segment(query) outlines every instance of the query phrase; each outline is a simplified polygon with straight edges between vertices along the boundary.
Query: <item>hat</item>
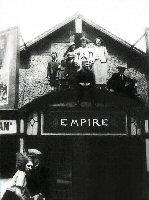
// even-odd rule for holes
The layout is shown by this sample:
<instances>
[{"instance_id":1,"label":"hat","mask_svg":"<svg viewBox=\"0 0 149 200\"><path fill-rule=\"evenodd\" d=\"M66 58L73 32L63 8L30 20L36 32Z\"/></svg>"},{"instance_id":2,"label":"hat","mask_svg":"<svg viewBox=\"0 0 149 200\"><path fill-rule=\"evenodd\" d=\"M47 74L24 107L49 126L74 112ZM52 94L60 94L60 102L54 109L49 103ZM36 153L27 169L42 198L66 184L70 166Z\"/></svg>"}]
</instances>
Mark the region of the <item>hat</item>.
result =
<instances>
[{"instance_id":1,"label":"hat","mask_svg":"<svg viewBox=\"0 0 149 200\"><path fill-rule=\"evenodd\" d=\"M87 38L83 37L81 37L80 40L82 41L86 41L87 42L88 41Z\"/></svg>"},{"instance_id":2,"label":"hat","mask_svg":"<svg viewBox=\"0 0 149 200\"><path fill-rule=\"evenodd\" d=\"M74 53L70 52L68 53L67 54L67 58L74 58L75 57Z\"/></svg>"},{"instance_id":3,"label":"hat","mask_svg":"<svg viewBox=\"0 0 149 200\"><path fill-rule=\"evenodd\" d=\"M55 54L57 58L57 52L52 51L51 55L54 54Z\"/></svg>"},{"instance_id":4,"label":"hat","mask_svg":"<svg viewBox=\"0 0 149 200\"><path fill-rule=\"evenodd\" d=\"M118 68L117 69L121 70L125 70L127 68L121 65L116 67Z\"/></svg>"},{"instance_id":5,"label":"hat","mask_svg":"<svg viewBox=\"0 0 149 200\"><path fill-rule=\"evenodd\" d=\"M31 156L40 156L42 154L39 150L35 149L28 149L28 155Z\"/></svg>"},{"instance_id":6,"label":"hat","mask_svg":"<svg viewBox=\"0 0 149 200\"><path fill-rule=\"evenodd\" d=\"M71 42L69 46L71 46L75 45L75 42Z\"/></svg>"}]
</instances>

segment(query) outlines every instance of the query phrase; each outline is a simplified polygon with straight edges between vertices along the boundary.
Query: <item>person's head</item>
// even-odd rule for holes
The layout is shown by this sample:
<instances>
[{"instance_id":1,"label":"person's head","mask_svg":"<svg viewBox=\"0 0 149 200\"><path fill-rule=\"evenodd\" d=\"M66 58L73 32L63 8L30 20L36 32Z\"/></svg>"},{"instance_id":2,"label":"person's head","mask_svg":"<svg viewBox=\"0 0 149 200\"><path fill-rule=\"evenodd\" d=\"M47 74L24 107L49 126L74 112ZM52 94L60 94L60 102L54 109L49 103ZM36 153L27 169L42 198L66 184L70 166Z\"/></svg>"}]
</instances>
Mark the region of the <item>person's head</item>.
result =
<instances>
[{"instance_id":1,"label":"person's head","mask_svg":"<svg viewBox=\"0 0 149 200\"><path fill-rule=\"evenodd\" d=\"M31 160L33 163L34 168L37 168L40 164L41 156L42 154L39 150L35 149L28 149L28 156Z\"/></svg>"},{"instance_id":2,"label":"person's head","mask_svg":"<svg viewBox=\"0 0 149 200\"><path fill-rule=\"evenodd\" d=\"M75 56L74 53L70 52L67 54L67 61L72 61L73 60Z\"/></svg>"},{"instance_id":3,"label":"person's head","mask_svg":"<svg viewBox=\"0 0 149 200\"><path fill-rule=\"evenodd\" d=\"M17 153L16 156L16 169L21 171L28 172L32 169L33 165L33 164L30 158L27 156L21 153Z\"/></svg>"},{"instance_id":4,"label":"person's head","mask_svg":"<svg viewBox=\"0 0 149 200\"><path fill-rule=\"evenodd\" d=\"M29 160L26 165L25 170L27 173L31 171L33 167L33 162L30 160Z\"/></svg>"},{"instance_id":5,"label":"person's head","mask_svg":"<svg viewBox=\"0 0 149 200\"><path fill-rule=\"evenodd\" d=\"M104 44L103 40L99 37L98 36L95 40L95 45L99 46L103 46Z\"/></svg>"},{"instance_id":6,"label":"person's head","mask_svg":"<svg viewBox=\"0 0 149 200\"><path fill-rule=\"evenodd\" d=\"M87 60L83 60L85 61L82 61L82 68L83 70L87 70L89 67L89 62Z\"/></svg>"},{"instance_id":7,"label":"person's head","mask_svg":"<svg viewBox=\"0 0 149 200\"><path fill-rule=\"evenodd\" d=\"M118 66L117 68L119 73L122 74L124 74L125 70L125 67L121 66Z\"/></svg>"},{"instance_id":8,"label":"person's head","mask_svg":"<svg viewBox=\"0 0 149 200\"><path fill-rule=\"evenodd\" d=\"M56 52L52 52L51 57L52 55L52 60L55 60L57 57L57 53Z\"/></svg>"},{"instance_id":9,"label":"person's head","mask_svg":"<svg viewBox=\"0 0 149 200\"><path fill-rule=\"evenodd\" d=\"M81 42L81 47L85 48L87 44L87 39L84 37L83 36L80 40Z\"/></svg>"}]
</instances>

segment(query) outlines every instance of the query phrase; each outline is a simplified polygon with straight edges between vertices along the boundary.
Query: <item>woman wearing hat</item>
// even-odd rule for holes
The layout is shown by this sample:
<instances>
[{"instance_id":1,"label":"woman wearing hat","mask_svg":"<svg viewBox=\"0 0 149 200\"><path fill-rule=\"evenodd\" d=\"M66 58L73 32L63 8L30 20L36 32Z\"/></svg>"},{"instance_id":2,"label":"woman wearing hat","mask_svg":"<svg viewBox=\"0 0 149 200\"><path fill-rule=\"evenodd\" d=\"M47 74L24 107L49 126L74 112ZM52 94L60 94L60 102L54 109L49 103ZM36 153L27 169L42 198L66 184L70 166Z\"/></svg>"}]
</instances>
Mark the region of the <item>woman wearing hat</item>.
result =
<instances>
[{"instance_id":1,"label":"woman wearing hat","mask_svg":"<svg viewBox=\"0 0 149 200\"><path fill-rule=\"evenodd\" d=\"M64 59L67 59L67 55L69 52L74 53L75 47L75 43L73 42L71 43L70 44L67 50L64 54Z\"/></svg>"},{"instance_id":2,"label":"woman wearing hat","mask_svg":"<svg viewBox=\"0 0 149 200\"><path fill-rule=\"evenodd\" d=\"M7 188L5 193L4 194L2 198L2 200L25 200L30 199L30 195L28 190L26 186L27 184L26 177L29 173L33 166L33 164L30 159L26 156L20 153L17 153L17 162L16 166L17 170L12 179L9 188Z\"/></svg>"},{"instance_id":3,"label":"woman wearing hat","mask_svg":"<svg viewBox=\"0 0 149 200\"><path fill-rule=\"evenodd\" d=\"M107 83L108 71L108 67L107 63L108 57L108 53L103 41L101 38L96 38L95 40L95 44L96 46L93 50L93 56L95 63L94 61L93 68L92 67L93 71L93 72L95 76L95 82L97 85L101 84L105 84Z\"/></svg>"}]
</instances>

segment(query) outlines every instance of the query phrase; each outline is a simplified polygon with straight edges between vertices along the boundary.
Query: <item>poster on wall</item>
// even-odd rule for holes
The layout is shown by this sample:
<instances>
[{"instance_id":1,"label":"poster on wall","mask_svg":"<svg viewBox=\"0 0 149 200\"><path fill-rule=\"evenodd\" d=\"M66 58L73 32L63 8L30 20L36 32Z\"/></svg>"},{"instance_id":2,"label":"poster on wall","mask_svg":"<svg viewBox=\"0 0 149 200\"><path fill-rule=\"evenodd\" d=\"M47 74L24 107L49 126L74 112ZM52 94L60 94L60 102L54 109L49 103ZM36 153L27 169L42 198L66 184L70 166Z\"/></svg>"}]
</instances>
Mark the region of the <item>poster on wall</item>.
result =
<instances>
[{"instance_id":1,"label":"poster on wall","mask_svg":"<svg viewBox=\"0 0 149 200\"><path fill-rule=\"evenodd\" d=\"M9 92L11 88L10 87L10 82L11 80L14 76L9 77L13 67L13 72L16 73L14 69L16 68L17 59L18 43L18 27L13 27L15 28L12 28L2 32L0 32L0 106L7 105L9 104Z\"/></svg>"}]
</instances>

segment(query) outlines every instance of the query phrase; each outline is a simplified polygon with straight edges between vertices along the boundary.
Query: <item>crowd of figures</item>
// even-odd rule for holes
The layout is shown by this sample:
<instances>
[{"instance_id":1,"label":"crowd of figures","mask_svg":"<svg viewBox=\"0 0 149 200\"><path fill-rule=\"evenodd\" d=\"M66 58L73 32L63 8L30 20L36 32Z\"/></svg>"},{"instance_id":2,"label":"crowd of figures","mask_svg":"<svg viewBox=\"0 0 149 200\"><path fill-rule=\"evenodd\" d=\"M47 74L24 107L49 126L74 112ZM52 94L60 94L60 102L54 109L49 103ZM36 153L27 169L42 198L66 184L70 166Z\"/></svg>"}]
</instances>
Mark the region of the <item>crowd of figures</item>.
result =
<instances>
[{"instance_id":1,"label":"crowd of figures","mask_svg":"<svg viewBox=\"0 0 149 200\"><path fill-rule=\"evenodd\" d=\"M80 104L84 88L89 89L90 94L92 97L92 103L95 104L94 99L94 93L95 87L102 89L110 90L110 91L118 93L124 93L130 96L136 96L136 80L130 78L124 75L125 68L122 66L117 67L118 73L113 74L111 78L108 77L108 52L103 40L100 38L95 38L95 46L91 48L87 46L87 40L84 36L80 39L81 41L81 45L79 48L75 48L75 43L71 43L64 55L64 59L59 64L56 57L58 57L56 52L52 52L52 60L48 64L47 72L47 76L53 89L62 88L77 88L78 92L78 104Z\"/></svg>"}]
</instances>

